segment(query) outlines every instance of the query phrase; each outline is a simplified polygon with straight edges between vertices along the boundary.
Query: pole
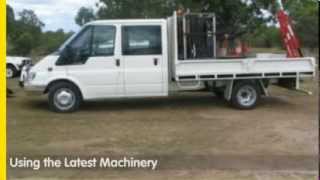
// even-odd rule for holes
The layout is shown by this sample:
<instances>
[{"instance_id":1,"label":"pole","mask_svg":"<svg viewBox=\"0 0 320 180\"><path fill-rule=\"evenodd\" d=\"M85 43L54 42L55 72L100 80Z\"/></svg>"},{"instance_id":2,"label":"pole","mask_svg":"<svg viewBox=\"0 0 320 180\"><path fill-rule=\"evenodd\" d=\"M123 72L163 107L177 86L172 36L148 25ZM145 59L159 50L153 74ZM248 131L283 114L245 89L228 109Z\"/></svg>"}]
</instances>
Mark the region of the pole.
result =
<instances>
[{"instance_id":1,"label":"pole","mask_svg":"<svg viewBox=\"0 0 320 180\"><path fill-rule=\"evenodd\" d=\"M277 0L279 5L280 10L284 10L284 6L283 5L282 0Z\"/></svg>"}]
</instances>

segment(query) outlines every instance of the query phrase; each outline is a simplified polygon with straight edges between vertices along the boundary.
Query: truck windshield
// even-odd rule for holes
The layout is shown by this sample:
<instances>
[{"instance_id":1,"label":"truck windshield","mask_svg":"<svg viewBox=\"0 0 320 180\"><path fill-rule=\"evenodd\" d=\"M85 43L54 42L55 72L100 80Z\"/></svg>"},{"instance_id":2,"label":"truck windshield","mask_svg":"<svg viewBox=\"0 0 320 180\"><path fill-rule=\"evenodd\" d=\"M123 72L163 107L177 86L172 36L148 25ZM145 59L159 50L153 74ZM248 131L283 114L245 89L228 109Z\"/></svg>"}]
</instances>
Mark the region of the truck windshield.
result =
<instances>
[{"instance_id":1,"label":"truck windshield","mask_svg":"<svg viewBox=\"0 0 320 180\"><path fill-rule=\"evenodd\" d=\"M59 48L55 53L54 51L54 55L56 53L57 54L61 53L64 48L79 34L83 29L84 28L86 27L83 27L82 29L75 33L64 42Z\"/></svg>"}]
</instances>

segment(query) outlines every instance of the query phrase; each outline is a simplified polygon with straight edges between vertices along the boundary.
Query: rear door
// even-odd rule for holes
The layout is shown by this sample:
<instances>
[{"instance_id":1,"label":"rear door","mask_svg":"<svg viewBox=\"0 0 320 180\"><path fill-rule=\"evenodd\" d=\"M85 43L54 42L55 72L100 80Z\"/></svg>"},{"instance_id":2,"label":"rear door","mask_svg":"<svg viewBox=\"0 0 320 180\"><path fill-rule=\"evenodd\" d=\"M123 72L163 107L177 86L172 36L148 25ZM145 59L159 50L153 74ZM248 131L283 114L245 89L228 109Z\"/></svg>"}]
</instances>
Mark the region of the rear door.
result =
<instances>
[{"instance_id":1,"label":"rear door","mask_svg":"<svg viewBox=\"0 0 320 180\"><path fill-rule=\"evenodd\" d=\"M124 67L124 87L126 96L160 96L165 95L164 88L164 81L163 71L165 64L164 62L162 37L165 36L160 23L157 25L122 25L122 52Z\"/></svg>"}]
</instances>

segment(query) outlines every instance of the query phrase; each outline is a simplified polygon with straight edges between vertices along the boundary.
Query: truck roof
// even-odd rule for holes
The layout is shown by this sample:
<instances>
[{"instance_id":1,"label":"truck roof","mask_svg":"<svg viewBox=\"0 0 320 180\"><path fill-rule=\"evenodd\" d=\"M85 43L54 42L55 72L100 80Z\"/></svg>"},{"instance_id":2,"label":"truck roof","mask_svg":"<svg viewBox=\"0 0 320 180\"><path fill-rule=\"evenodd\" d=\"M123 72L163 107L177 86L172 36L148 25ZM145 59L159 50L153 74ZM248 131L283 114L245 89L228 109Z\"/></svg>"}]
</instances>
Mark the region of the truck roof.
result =
<instances>
[{"instance_id":1,"label":"truck roof","mask_svg":"<svg viewBox=\"0 0 320 180\"><path fill-rule=\"evenodd\" d=\"M165 23L166 21L166 19L113 19L111 20L99 20L93 21L89 23L85 24L88 25L101 25L118 24L139 24L143 23L146 24L161 23Z\"/></svg>"}]
</instances>

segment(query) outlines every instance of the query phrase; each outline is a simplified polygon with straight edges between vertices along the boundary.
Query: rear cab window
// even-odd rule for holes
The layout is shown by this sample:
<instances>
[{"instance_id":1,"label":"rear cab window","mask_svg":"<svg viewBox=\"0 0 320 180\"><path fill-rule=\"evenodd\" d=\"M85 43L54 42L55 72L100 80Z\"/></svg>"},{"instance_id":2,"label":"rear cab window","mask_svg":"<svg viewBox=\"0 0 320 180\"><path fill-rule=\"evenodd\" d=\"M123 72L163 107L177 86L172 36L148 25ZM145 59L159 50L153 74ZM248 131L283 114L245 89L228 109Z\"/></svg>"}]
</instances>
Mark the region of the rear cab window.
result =
<instances>
[{"instance_id":1,"label":"rear cab window","mask_svg":"<svg viewBox=\"0 0 320 180\"><path fill-rule=\"evenodd\" d=\"M162 45L161 26L159 25L153 25L147 26L143 25L139 26L123 26L122 29L122 54L125 55L158 55L162 54Z\"/></svg>"}]
</instances>

